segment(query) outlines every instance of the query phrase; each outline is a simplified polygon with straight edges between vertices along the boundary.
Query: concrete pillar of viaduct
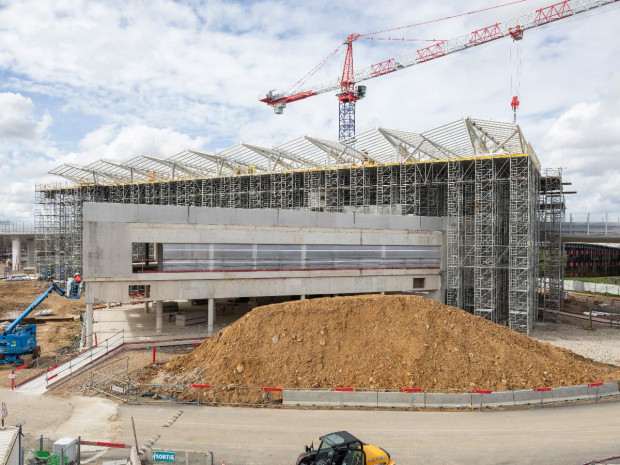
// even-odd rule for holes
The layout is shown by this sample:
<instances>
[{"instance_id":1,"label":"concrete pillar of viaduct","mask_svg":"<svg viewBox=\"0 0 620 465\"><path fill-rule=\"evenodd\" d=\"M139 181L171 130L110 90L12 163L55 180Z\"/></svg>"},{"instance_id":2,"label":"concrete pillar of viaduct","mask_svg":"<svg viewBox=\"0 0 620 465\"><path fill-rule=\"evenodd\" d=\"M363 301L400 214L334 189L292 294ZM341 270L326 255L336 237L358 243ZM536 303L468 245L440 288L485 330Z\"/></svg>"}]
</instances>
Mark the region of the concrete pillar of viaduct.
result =
<instances>
[{"instance_id":1,"label":"concrete pillar of viaduct","mask_svg":"<svg viewBox=\"0 0 620 465\"><path fill-rule=\"evenodd\" d=\"M12 271L20 271L21 263L21 238L17 237L12 237Z\"/></svg>"}]
</instances>

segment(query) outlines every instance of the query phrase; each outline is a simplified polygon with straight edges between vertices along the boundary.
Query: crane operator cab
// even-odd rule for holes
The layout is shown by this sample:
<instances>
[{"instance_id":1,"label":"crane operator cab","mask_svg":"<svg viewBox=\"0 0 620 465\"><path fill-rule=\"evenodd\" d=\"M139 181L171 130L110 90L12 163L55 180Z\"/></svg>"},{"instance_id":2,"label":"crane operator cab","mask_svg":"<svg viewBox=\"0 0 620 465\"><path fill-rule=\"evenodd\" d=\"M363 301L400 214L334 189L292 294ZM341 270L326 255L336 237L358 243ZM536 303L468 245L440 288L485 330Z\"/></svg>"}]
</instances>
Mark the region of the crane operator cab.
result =
<instances>
[{"instance_id":1,"label":"crane operator cab","mask_svg":"<svg viewBox=\"0 0 620 465\"><path fill-rule=\"evenodd\" d=\"M76 273L73 278L69 278L67 281L67 288L66 286L67 292L66 297L70 299L79 299L81 296L83 288L83 281L81 277L80 273Z\"/></svg>"}]
</instances>

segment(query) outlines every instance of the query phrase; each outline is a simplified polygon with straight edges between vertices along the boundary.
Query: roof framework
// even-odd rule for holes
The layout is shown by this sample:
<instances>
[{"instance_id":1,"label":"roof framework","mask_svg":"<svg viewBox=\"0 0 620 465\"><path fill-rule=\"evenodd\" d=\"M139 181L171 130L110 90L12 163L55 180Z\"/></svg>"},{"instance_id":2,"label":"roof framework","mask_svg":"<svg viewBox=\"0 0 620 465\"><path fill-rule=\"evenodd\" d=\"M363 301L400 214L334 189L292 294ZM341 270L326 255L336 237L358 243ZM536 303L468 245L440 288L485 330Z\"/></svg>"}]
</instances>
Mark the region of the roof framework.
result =
<instances>
[{"instance_id":1,"label":"roof framework","mask_svg":"<svg viewBox=\"0 0 620 465\"><path fill-rule=\"evenodd\" d=\"M341 141L323 139L307 136L303 136L274 147L263 147L251 144L241 143L216 153L211 153L189 149L166 158L149 155L138 155L124 162L101 159L85 166L66 163L49 172L79 184L111 184L162 181L247 174L374 164L407 163L428 161L451 160L489 156L530 154L539 166L535 153L525 139L519 126L511 123L465 118L421 133L383 128L373 129Z\"/></svg>"}]
</instances>

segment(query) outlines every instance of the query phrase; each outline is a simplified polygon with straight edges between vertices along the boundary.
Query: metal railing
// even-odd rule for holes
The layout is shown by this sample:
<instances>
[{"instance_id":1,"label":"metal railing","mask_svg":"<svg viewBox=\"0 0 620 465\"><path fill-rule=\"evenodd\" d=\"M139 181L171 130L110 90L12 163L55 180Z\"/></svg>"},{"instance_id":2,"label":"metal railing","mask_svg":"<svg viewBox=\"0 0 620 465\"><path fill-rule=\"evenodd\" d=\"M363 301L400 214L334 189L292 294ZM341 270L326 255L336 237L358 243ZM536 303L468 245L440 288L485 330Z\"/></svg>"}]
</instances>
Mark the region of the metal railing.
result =
<instances>
[{"instance_id":1,"label":"metal railing","mask_svg":"<svg viewBox=\"0 0 620 465\"><path fill-rule=\"evenodd\" d=\"M561 226L563 237L572 236L581 236L612 237L620 238L620 214L612 213L602 213L598 214L584 213L577 213L575 214L568 214L568 221L563 221Z\"/></svg>"},{"instance_id":2,"label":"metal railing","mask_svg":"<svg viewBox=\"0 0 620 465\"><path fill-rule=\"evenodd\" d=\"M20 222L0 221L0 234L34 234L35 230L33 222Z\"/></svg>"},{"instance_id":3,"label":"metal railing","mask_svg":"<svg viewBox=\"0 0 620 465\"><path fill-rule=\"evenodd\" d=\"M80 370L120 348L125 343L124 330L119 331L100 343L93 347L77 354L61 364L52 366L45 371L45 383L47 387L56 382L67 377Z\"/></svg>"},{"instance_id":4,"label":"metal railing","mask_svg":"<svg viewBox=\"0 0 620 465\"><path fill-rule=\"evenodd\" d=\"M126 345L141 344L151 344L155 345L166 342L203 340L213 333L206 327L198 327L198 331L160 334L144 330L148 334L138 335L127 334L123 329L98 342L95 332L92 339L95 339L95 347L74 354L60 361L58 356L44 364L40 363L38 359L36 362L37 373L20 380L17 384L18 388L30 383L40 384L45 389L93 364ZM218 325L217 330L222 327ZM22 376L26 375L25 371Z\"/></svg>"}]
</instances>

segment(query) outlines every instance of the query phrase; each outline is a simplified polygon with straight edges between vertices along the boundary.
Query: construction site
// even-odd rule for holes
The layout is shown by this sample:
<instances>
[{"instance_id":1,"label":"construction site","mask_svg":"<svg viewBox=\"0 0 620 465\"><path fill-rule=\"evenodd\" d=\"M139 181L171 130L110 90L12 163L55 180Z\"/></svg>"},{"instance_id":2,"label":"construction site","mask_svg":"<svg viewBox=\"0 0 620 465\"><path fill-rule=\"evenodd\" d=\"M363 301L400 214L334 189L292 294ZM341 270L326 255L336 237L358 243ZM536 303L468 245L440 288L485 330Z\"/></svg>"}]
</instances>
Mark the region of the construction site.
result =
<instances>
[{"instance_id":1,"label":"construction site","mask_svg":"<svg viewBox=\"0 0 620 465\"><path fill-rule=\"evenodd\" d=\"M35 218L37 261L41 271L62 280L83 268L82 234L83 206L85 202L257 209L265 208L382 215L408 215L445 218L444 240L447 262L444 271L442 301L525 333L529 332L537 316L539 283L546 288L542 300L545 306L559 308L562 273L560 241L554 227L559 226L564 210L561 173L557 170L543 170L534 151L517 125L466 118L422 133L380 129L368 131L348 140L336 141L302 137L272 148L241 144L213 155L190 150L165 158L139 156L122 163L99 160L87 166L62 165L51 172L74 182L69 185L38 185L36 191L36 214ZM147 252L143 243L134 247L134 262L155 261L153 247ZM539 223L544 223L543 234L539 236Z\"/></svg>"},{"instance_id":2,"label":"construction site","mask_svg":"<svg viewBox=\"0 0 620 465\"><path fill-rule=\"evenodd\" d=\"M11 414L3 401L1 415L15 425L10 465L144 465L185 460L185 465L292 462L298 452L297 465L395 465L425 459L429 463L480 463L492 456L505 463L555 463L609 456L589 463L608 463L619 458L616 437L620 390L620 288L610 270L616 270L620 220L597 222L565 221L570 180L561 168L543 166L524 124L517 124L518 86L510 104L510 122L467 116L433 127L378 127L356 133L356 104L366 96L366 81L501 39L511 40L520 67L520 43L526 31L616 4L617 0L566 0L449 40L435 40L411 53L355 70L352 44L411 26L349 36L331 54L287 91L270 90L258 98L280 116L290 104L332 91L338 99L338 139L305 135L274 143L241 142L224 149L187 148L177 153L129 153L123 158L98 155L81 164L64 161L49 171L58 181L34 186L34 227L4 227L0 234L7 258L0 288L0 366ZM340 51L343 65L337 81L307 87L306 82ZM600 273L600 282L564 282L566 270L577 278ZM518 1L437 19L432 23L512 5ZM25 418L41 433L20 441ZM471 452L467 448L485 436L492 448ZM377 447L363 442L346 430L360 429ZM302 451L300 435L310 435L313 442ZM455 448L448 456L440 436ZM591 425L592 434L573 425ZM319 447L313 445L320 428Z\"/></svg>"}]
</instances>

